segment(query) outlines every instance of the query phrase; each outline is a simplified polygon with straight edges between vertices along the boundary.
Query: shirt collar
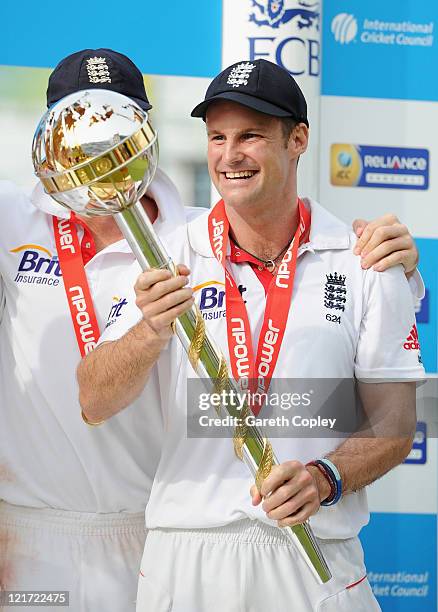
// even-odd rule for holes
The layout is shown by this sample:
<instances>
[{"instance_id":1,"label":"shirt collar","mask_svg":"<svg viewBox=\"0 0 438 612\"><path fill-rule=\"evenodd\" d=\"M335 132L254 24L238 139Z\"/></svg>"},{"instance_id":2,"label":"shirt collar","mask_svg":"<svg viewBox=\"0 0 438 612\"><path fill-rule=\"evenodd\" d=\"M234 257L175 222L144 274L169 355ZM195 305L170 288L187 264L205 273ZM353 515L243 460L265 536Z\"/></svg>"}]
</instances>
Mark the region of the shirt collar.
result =
<instances>
[{"instance_id":1,"label":"shirt collar","mask_svg":"<svg viewBox=\"0 0 438 612\"><path fill-rule=\"evenodd\" d=\"M178 192L175 186L167 175L162 170L157 169L153 180L147 191L147 195L154 199L158 207L158 216L154 226L160 230L160 232L165 234L186 223L186 218L185 209ZM59 204L45 192L42 184L38 181L31 194L31 200L33 205L40 210L48 214L62 218L70 218L70 211Z\"/></svg>"},{"instance_id":2,"label":"shirt collar","mask_svg":"<svg viewBox=\"0 0 438 612\"><path fill-rule=\"evenodd\" d=\"M313 251L347 249L351 246L350 231L346 224L342 222L316 202L307 198L303 198L304 205L310 210L311 216L311 227L309 241L299 247L298 255L308 250ZM211 248L208 231L208 216L211 211L206 211L188 224L188 233L190 244L193 250L204 257L215 257ZM229 255L229 243L227 253Z\"/></svg>"},{"instance_id":3,"label":"shirt collar","mask_svg":"<svg viewBox=\"0 0 438 612\"><path fill-rule=\"evenodd\" d=\"M42 183L38 182L32 190L30 197L32 203L35 207L43 212L56 217L64 219L68 219L70 216L70 211L66 208L59 204L50 196L45 192Z\"/></svg>"}]
</instances>

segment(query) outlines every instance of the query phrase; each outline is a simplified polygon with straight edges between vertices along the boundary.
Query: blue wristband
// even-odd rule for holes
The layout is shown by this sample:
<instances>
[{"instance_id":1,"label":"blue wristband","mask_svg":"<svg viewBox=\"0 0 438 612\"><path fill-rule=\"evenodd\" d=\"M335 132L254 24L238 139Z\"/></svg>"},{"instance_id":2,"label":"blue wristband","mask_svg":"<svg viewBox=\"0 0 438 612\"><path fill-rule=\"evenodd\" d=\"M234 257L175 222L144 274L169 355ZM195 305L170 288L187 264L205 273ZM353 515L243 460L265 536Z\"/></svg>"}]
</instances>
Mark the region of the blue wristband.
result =
<instances>
[{"instance_id":1,"label":"blue wristband","mask_svg":"<svg viewBox=\"0 0 438 612\"><path fill-rule=\"evenodd\" d=\"M326 458L318 459L317 458L316 462L324 467L329 473L332 479L336 486L336 492L333 498L329 501L325 501L321 502L321 506L331 506L337 503L340 499L342 495L342 480L339 471L332 461Z\"/></svg>"}]
</instances>

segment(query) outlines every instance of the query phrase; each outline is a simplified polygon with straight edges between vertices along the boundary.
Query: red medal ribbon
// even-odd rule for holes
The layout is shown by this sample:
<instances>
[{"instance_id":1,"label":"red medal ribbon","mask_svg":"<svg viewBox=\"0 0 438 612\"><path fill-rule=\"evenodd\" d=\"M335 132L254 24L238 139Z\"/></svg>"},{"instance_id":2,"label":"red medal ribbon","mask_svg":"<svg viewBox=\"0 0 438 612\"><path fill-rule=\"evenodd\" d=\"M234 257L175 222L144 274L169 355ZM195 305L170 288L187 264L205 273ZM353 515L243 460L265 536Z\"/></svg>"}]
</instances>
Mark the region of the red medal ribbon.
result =
<instances>
[{"instance_id":1,"label":"red medal ribbon","mask_svg":"<svg viewBox=\"0 0 438 612\"><path fill-rule=\"evenodd\" d=\"M294 237L283 257L277 273L273 278L266 295L266 307L255 360L251 332L246 306L234 279L226 267L226 256L229 237L229 224L223 200L217 203L209 214L208 225L210 242L214 255L224 268L225 278L226 312L228 343L233 377L239 382L242 388L256 395L254 400L261 399L257 407L252 401L254 415L258 414L263 404L263 395L267 394L279 354L290 309L297 261L298 248L300 243L308 240L310 229L310 214L301 200L298 200L300 220Z\"/></svg>"},{"instance_id":2,"label":"red medal ribbon","mask_svg":"<svg viewBox=\"0 0 438 612\"><path fill-rule=\"evenodd\" d=\"M79 349L82 357L94 349L99 338L100 333L88 283L85 272L83 259L76 228L73 222L75 218L72 212L70 219L53 218L53 223L56 246L63 278L64 286Z\"/></svg>"}]
</instances>

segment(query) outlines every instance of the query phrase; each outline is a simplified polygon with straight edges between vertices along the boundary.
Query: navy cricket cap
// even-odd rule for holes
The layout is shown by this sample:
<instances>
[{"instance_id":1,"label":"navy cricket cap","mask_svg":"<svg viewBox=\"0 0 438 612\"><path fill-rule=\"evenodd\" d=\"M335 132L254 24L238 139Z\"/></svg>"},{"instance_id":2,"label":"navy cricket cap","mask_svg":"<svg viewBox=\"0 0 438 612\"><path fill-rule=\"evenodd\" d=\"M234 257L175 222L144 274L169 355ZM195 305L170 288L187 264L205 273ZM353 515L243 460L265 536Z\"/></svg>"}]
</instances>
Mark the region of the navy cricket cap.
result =
<instances>
[{"instance_id":1,"label":"navy cricket cap","mask_svg":"<svg viewBox=\"0 0 438 612\"><path fill-rule=\"evenodd\" d=\"M132 61L126 56L110 49L86 49L67 56L59 63L49 77L47 93L47 106L49 107L64 97L74 92L92 88L108 89L122 94L132 99L142 108L147 111L152 108L148 100L144 85L143 77L140 71Z\"/></svg>"},{"instance_id":2,"label":"navy cricket cap","mask_svg":"<svg viewBox=\"0 0 438 612\"><path fill-rule=\"evenodd\" d=\"M205 119L208 106L216 100L226 100L233 101L263 113L277 117L291 117L308 125L306 100L299 86L289 72L272 62L263 59L259 59L252 62L246 61L238 62L228 67L215 77L208 88L204 100L193 109L191 116Z\"/></svg>"}]
</instances>

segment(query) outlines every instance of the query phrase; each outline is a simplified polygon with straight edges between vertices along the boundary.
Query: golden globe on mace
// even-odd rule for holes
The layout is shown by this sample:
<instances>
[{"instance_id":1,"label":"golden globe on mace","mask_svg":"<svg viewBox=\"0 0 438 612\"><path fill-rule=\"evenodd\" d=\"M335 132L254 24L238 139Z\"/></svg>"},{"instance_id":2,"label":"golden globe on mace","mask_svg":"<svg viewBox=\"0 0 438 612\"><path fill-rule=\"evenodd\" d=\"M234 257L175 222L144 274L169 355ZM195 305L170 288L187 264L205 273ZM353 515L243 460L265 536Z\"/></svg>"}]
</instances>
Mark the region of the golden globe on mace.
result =
<instances>
[{"instance_id":1,"label":"golden globe on mace","mask_svg":"<svg viewBox=\"0 0 438 612\"><path fill-rule=\"evenodd\" d=\"M158 159L157 135L149 122L148 113L129 98L112 91L101 89L92 89L73 93L59 101L44 114L36 130L32 147L32 155L35 172L49 195L60 204L72 211L84 216L113 215L143 270L150 268L166 268L175 274L175 267L156 234L140 202L154 176ZM209 333L198 307L194 305L190 310L175 321L174 331L186 350L191 364L206 385L209 392L239 392L239 387L231 377L224 357ZM243 425L250 412L248 405L239 411L231 402L222 406L242 423L234 432L234 446L236 455L248 465L259 487L277 461L270 442L258 427ZM325 584L332 576L310 527L307 523L285 528L318 582Z\"/></svg>"}]
</instances>

